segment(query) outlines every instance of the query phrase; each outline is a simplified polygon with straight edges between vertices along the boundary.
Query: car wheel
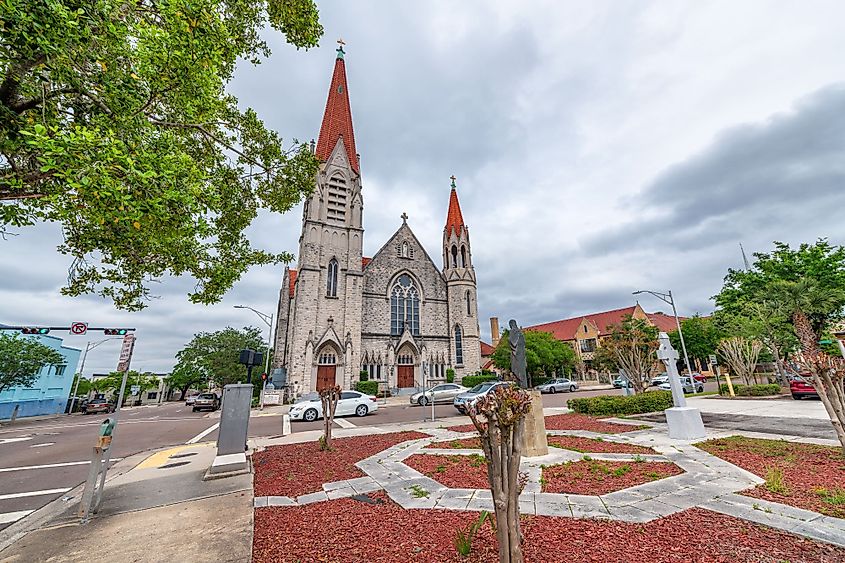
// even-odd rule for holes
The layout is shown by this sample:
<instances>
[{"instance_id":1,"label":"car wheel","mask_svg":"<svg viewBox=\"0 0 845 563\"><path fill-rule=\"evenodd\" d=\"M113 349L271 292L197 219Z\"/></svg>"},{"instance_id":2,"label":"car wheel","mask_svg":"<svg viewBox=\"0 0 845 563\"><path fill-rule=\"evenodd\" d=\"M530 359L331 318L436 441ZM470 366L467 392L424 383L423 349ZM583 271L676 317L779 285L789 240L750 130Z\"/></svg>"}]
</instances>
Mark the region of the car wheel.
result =
<instances>
[{"instance_id":1,"label":"car wheel","mask_svg":"<svg viewBox=\"0 0 845 563\"><path fill-rule=\"evenodd\" d=\"M421 406L425 406L429 404L429 400L427 397L423 396L418 399L418 404Z\"/></svg>"},{"instance_id":2,"label":"car wheel","mask_svg":"<svg viewBox=\"0 0 845 563\"><path fill-rule=\"evenodd\" d=\"M801 396L793 393L792 396L793 400L800 400L801 398Z\"/></svg>"},{"instance_id":3,"label":"car wheel","mask_svg":"<svg viewBox=\"0 0 845 563\"><path fill-rule=\"evenodd\" d=\"M368 408L367 406L362 404L363 405L359 405L356 409L355 414L360 417L366 416L368 412Z\"/></svg>"},{"instance_id":4,"label":"car wheel","mask_svg":"<svg viewBox=\"0 0 845 563\"><path fill-rule=\"evenodd\" d=\"M318 418L318 414L316 410L317 409L309 409L303 414L303 419L308 422L312 422L316 420Z\"/></svg>"},{"instance_id":5,"label":"car wheel","mask_svg":"<svg viewBox=\"0 0 845 563\"><path fill-rule=\"evenodd\" d=\"M697 393L703 393L704 391L703 385L702 387L697 388Z\"/></svg>"},{"instance_id":6,"label":"car wheel","mask_svg":"<svg viewBox=\"0 0 845 563\"><path fill-rule=\"evenodd\" d=\"M549 388L549 393L554 394L556 393L556 388L552 386L552 387Z\"/></svg>"},{"instance_id":7,"label":"car wheel","mask_svg":"<svg viewBox=\"0 0 845 563\"><path fill-rule=\"evenodd\" d=\"M576 386L572 385L571 387L570 385L569 391L571 392L575 392L576 388Z\"/></svg>"},{"instance_id":8,"label":"car wheel","mask_svg":"<svg viewBox=\"0 0 845 563\"><path fill-rule=\"evenodd\" d=\"M197 412L197 408L195 407L193 407L192 410L192 412Z\"/></svg>"}]
</instances>

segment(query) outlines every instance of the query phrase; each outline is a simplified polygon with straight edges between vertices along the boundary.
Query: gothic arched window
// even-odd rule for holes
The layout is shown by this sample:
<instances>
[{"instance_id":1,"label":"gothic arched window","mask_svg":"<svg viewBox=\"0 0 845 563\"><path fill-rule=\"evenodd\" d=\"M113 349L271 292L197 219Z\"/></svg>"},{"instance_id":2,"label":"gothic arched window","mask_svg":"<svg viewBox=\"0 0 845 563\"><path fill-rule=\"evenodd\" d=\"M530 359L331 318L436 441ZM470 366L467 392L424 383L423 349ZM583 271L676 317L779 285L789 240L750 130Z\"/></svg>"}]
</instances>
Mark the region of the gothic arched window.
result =
<instances>
[{"instance_id":1,"label":"gothic arched window","mask_svg":"<svg viewBox=\"0 0 845 563\"><path fill-rule=\"evenodd\" d=\"M471 305L471 294L470 290L466 290L466 304L467 316L472 316Z\"/></svg>"},{"instance_id":2,"label":"gothic arched window","mask_svg":"<svg viewBox=\"0 0 845 563\"><path fill-rule=\"evenodd\" d=\"M333 258L329 263L328 267L327 276L327 290L326 295L329 297L337 297L337 288L338 266L337 260Z\"/></svg>"},{"instance_id":3,"label":"gothic arched window","mask_svg":"<svg viewBox=\"0 0 845 563\"><path fill-rule=\"evenodd\" d=\"M461 248L461 267L467 268L467 264L466 247L462 245Z\"/></svg>"},{"instance_id":4,"label":"gothic arched window","mask_svg":"<svg viewBox=\"0 0 845 563\"><path fill-rule=\"evenodd\" d=\"M395 336L401 335L406 326L413 336L419 336L419 310L420 296L419 292L410 276L402 273L397 279L390 292L391 306L391 334Z\"/></svg>"},{"instance_id":5,"label":"gothic arched window","mask_svg":"<svg viewBox=\"0 0 845 563\"><path fill-rule=\"evenodd\" d=\"M456 365L463 365L463 353L462 334L462 330L460 326L456 325L455 328L455 349Z\"/></svg>"},{"instance_id":6,"label":"gothic arched window","mask_svg":"<svg viewBox=\"0 0 845 563\"><path fill-rule=\"evenodd\" d=\"M457 250L457 246L453 245L451 248L452 262L452 267L455 268L457 267L457 256L458 252Z\"/></svg>"}]
</instances>

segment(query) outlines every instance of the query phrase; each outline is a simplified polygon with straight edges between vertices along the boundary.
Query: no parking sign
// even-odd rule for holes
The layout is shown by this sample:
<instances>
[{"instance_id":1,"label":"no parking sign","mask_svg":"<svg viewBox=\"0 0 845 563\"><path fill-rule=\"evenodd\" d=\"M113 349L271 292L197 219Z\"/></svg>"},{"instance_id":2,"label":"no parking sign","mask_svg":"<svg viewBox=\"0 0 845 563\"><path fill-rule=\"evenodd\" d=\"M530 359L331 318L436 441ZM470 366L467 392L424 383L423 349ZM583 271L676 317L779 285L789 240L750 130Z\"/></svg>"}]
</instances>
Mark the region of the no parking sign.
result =
<instances>
[{"instance_id":1,"label":"no parking sign","mask_svg":"<svg viewBox=\"0 0 845 563\"><path fill-rule=\"evenodd\" d=\"M86 334L88 328L88 324L83 322L73 322L70 328L70 332L75 335L82 335Z\"/></svg>"}]
</instances>

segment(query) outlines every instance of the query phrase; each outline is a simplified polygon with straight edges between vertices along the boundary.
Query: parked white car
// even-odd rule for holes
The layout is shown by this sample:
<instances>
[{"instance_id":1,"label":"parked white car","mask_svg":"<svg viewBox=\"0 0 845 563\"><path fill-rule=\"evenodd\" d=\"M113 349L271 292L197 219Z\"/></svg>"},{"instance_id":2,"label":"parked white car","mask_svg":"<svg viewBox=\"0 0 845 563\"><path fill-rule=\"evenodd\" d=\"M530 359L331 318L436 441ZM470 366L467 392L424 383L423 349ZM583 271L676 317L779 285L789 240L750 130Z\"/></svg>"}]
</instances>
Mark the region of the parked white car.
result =
<instances>
[{"instance_id":1,"label":"parked white car","mask_svg":"<svg viewBox=\"0 0 845 563\"><path fill-rule=\"evenodd\" d=\"M663 372L658 375L652 378L650 382L650 386L658 386L668 382L669 378L668 374L665 372Z\"/></svg>"},{"instance_id":2,"label":"parked white car","mask_svg":"<svg viewBox=\"0 0 845 563\"><path fill-rule=\"evenodd\" d=\"M368 395L355 391L342 391L335 410L335 417L349 416L353 415L361 417L378 410L378 404L375 396ZM290 420L301 420L310 422L323 418L322 405L319 396L315 397L310 397L293 405L289 412Z\"/></svg>"},{"instance_id":3,"label":"parked white car","mask_svg":"<svg viewBox=\"0 0 845 563\"><path fill-rule=\"evenodd\" d=\"M554 379L543 384L535 386L534 389L544 393L573 392L577 390L578 386L577 382L571 380L566 378L557 378L559 379Z\"/></svg>"},{"instance_id":4,"label":"parked white car","mask_svg":"<svg viewBox=\"0 0 845 563\"><path fill-rule=\"evenodd\" d=\"M681 376L680 380L684 393L702 393L704 390L704 384L696 380L693 385L693 380L688 376ZM668 380L666 382L658 385L658 389L663 390L671 390L671 386Z\"/></svg>"}]
</instances>

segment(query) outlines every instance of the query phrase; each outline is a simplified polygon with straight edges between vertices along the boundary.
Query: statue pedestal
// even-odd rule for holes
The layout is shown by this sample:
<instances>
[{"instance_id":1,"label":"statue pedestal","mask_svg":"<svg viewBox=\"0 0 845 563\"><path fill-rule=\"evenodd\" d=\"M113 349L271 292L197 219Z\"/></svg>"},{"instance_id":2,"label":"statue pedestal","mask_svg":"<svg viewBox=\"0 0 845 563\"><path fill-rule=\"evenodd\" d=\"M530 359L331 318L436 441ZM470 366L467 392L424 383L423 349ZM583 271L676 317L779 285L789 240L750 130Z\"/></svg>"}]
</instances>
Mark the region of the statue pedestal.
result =
<instances>
[{"instance_id":1,"label":"statue pedestal","mask_svg":"<svg viewBox=\"0 0 845 563\"><path fill-rule=\"evenodd\" d=\"M706 434L701 415L699 410L691 407L673 407L665 410L666 419L668 426L670 438L684 440L692 440L706 437Z\"/></svg>"},{"instance_id":2,"label":"statue pedestal","mask_svg":"<svg viewBox=\"0 0 845 563\"><path fill-rule=\"evenodd\" d=\"M544 421L542 400L541 393L535 390L528 391L531 398L531 408L525 418L525 425L522 455L526 457L532 457L548 455L548 446L545 426Z\"/></svg>"}]
</instances>

